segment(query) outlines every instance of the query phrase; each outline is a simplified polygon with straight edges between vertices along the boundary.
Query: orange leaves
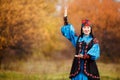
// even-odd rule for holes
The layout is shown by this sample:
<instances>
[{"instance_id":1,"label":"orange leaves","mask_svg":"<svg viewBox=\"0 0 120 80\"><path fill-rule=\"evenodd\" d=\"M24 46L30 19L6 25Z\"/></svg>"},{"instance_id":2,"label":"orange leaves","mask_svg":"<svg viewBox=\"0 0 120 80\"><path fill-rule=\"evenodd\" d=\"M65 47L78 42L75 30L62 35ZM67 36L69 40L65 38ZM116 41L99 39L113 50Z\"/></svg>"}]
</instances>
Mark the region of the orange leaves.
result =
<instances>
[{"instance_id":1,"label":"orange leaves","mask_svg":"<svg viewBox=\"0 0 120 80\"><path fill-rule=\"evenodd\" d=\"M79 1L74 1L74 2L70 4L69 12L68 16L69 14L70 21L71 23L78 27L78 26L81 22L82 19L86 19L86 18L90 20L91 20L91 23L92 21L94 25L99 26L100 26L101 29L107 27L111 28L115 26L111 26L112 23L117 25L116 23L120 18L119 14L117 13L119 13L118 9L119 9L118 3L117 3L112 0L100 0L102 1L96 0L85 0L87 1L81 0L77 0Z\"/></svg>"},{"instance_id":2,"label":"orange leaves","mask_svg":"<svg viewBox=\"0 0 120 80\"><path fill-rule=\"evenodd\" d=\"M54 14L55 9L54 7L55 1L52 2L48 0L47 1L43 0L18 0L4 1L2 0L0 4L0 11L3 13L0 13L0 49L2 49L7 54L11 54L7 52L11 52L13 49L15 53L15 54L21 58L22 60L22 56L24 59L25 55L31 54L30 55L35 52L36 56L38 53L42 54L40 53L44 54L44 50L49 56L51 52L51 48L52 49L53 49L52 51L57 50L56 45L54 45L54 39L58 44L58 40L56 37L55 32L57 32L56 26L57 26L54 18L52 14ZM1 48L2 46L6 46L5 48ZM10 51L6 51L6 49L10 50ZM0 51L0 57L1 55L2 51L1 53Z\"/></svg>"}]
</instances>

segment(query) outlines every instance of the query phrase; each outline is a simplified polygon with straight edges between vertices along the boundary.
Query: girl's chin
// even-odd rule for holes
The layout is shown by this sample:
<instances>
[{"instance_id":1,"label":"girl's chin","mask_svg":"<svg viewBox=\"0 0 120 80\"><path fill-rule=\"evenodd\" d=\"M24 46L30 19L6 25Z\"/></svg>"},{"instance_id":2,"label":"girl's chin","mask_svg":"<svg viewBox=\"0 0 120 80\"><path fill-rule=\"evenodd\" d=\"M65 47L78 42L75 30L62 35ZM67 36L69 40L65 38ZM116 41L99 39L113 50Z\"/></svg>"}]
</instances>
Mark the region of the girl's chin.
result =
<instances>
[{"instance_id":1,"label":"girl's chin","mask_svg":"<svg viewBox=\"0 0 120 80\"><path fill-rule=\"evenodd\" d=\"M84 33L85 35L89 35L89 33Z\"/></svg>"}]
</instances>

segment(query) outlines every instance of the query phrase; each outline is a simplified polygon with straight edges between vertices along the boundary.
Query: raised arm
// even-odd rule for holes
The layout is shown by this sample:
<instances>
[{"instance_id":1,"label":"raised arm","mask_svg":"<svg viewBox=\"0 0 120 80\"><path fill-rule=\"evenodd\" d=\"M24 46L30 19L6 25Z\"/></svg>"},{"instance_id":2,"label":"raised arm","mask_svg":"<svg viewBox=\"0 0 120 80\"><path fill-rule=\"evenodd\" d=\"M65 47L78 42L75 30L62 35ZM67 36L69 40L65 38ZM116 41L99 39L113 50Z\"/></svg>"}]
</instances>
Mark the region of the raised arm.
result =
<instances>
[{"instance_id":1,"label":"raised arm","mask_svg":"<svg viewBox=\"0 0 120 80\"><path fill-rule=\"evenodd\" d=\"M76 42L78 37L76 36L74 28L71 24L68 23L67 16L67 10L65 10L64 17L64 24L61 28L61 32L63 35L64 36L69 40L71 41L74 47L76 46Z\"/></svg>"},{"instance_id":2,"label":"raised arm","mask_svg":"<svg viewBox=\"0 0 120 80\"><path fill-rule=\"evenodd\" d=\"M65 7L64 16L64 25L68 25L67 13L67 7Z\"/></svg>"}]
</instances>

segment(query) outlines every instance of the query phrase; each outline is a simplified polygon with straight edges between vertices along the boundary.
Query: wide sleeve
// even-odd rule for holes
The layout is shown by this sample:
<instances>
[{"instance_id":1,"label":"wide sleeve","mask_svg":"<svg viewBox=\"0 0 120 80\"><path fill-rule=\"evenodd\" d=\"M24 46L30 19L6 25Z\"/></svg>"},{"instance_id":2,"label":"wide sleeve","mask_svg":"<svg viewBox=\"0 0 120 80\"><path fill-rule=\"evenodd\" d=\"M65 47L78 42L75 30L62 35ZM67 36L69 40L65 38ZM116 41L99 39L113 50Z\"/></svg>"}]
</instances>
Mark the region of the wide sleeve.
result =
<instances>
[{"instance_id":1,"label":"wide sleeve","mask_svg":"<svg viewBox=\"0 0 120 80\"><path fill-rule=\"evenodd\" d=\"M66 25L65 25L61 27L61 32L63 35L64 36L70 41L71 41L74 47L76 46L76 42L78 37L75 35L75 31L73 26L70 24Z\"/></svg>"},{"instance_id":2,"label":"wide sleeve","mask_svg":"<svg viewBox=\"0 0 120 80\"><path fill-rule=\"evenodd\" d=\"M100 56L100 49L99 44L94 44L93 47L86 53L90 55L90 59L93 60L97 60Z\"/></svg>"}]
</instances>

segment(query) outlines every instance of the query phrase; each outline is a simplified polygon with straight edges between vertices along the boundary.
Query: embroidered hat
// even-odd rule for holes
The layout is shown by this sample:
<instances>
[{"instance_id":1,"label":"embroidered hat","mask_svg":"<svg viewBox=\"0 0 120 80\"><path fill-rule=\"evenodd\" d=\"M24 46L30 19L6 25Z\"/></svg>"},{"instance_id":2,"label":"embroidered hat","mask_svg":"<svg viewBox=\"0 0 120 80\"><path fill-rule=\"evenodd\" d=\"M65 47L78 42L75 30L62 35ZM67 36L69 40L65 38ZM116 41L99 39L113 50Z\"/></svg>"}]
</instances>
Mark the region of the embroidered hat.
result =
<instances>
[{"instance_id":1,"label":"embroidered hat","mask_svg":"<svg viewBox=\"0 0 120 80\"><path fill-rule=\"evenodd\" d=\"M85 19L86 20L82 20L82 24L81 27L87 26L91 26L91 24L89 20Z\"/></svg>"}]
</instances>

